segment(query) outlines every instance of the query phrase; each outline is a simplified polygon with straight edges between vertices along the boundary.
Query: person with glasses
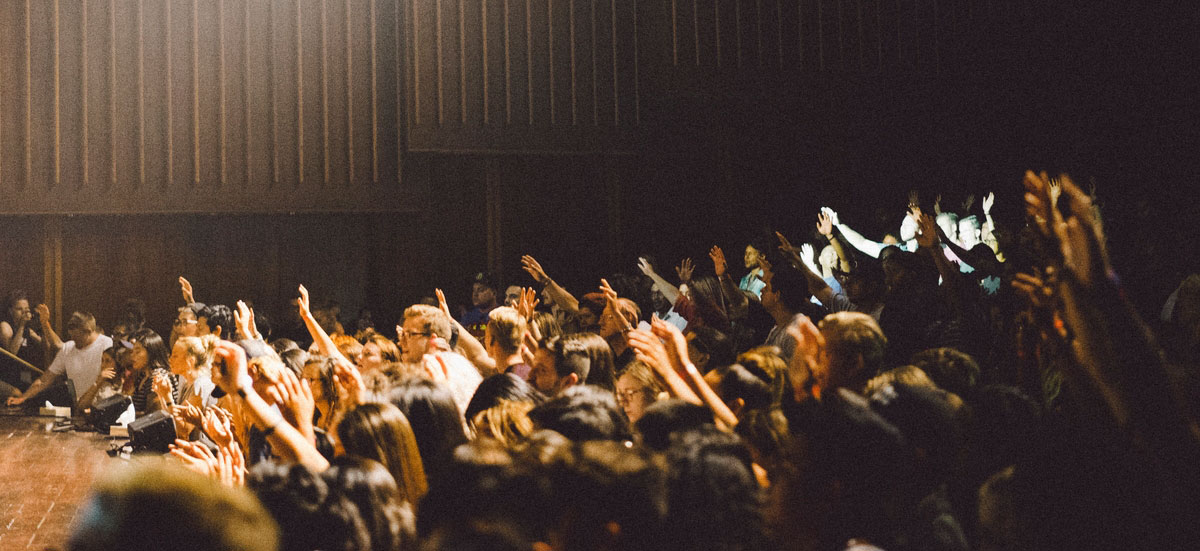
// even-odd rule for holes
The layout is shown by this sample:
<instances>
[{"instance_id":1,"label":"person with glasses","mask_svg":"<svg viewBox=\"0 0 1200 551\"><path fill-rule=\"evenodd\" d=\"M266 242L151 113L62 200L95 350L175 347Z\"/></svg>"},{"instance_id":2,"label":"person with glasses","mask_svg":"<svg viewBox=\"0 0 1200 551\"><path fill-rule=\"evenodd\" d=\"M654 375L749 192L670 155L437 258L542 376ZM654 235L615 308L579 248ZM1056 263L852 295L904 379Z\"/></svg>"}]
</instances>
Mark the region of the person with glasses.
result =
<instances>
[{"instance_id":1,"label":"person with glasses","mask_svg":"<svg viewBox=\"0 0 1200 551\"><path fill-rule=\"evenodd\" d=\"M451 336L451 320L443 311L436 307L417 303L405 309L403 322L397 327L402 362L421 366L429 377L447 386L459 408L460 413L464 411L483 377L471 361L451 349L448 343Z\"/></svg>"},{"instance_id":2,"label":"person with glasses","mask_svg":"<svg viewBox=\"0 0 1200 551\"><path fill-rule=\"evenodd\" d=\"M629 364L616 382L616 400L625 412L631 424L636 423L644 414L647 408L657 401L662 388L649 366L639 360L635 360Z\"/></svg>"}]
</instances>

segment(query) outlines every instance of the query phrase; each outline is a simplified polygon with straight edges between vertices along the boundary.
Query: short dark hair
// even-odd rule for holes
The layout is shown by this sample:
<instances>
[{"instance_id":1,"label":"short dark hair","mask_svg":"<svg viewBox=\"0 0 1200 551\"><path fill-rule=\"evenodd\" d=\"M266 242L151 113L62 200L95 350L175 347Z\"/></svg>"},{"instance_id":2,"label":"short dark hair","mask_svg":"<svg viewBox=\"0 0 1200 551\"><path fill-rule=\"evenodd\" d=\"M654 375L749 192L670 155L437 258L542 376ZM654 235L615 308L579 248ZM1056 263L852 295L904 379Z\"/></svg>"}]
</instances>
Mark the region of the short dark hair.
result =
<instances>
[{"instance_id":1,"label":"short dark hair","mask_svg":"<svg viewBox=\"0 0 1200 551\"><path fill-rule=\"evenodd\" d=\"M598 440L610 440L623 441L631 438L628 421L623 409L619 407L612 392L590 385L579 385L570 387L552 399L536 407L528 413L537 427L554 430L575 441Z\"/></svg>"},{"instance_id":2,"label":"short dark hair","mask_svg":"<svg viewBox=\"0 0 1200 551\"><path fill-rule=\"evenodd\" d=\"M236 326L232 311L228 306L221 304L213 304L205 307L198 316L206 319L209 330L212 331L217 327L221 327L221 337L228 340L235 338Z\"/></svg>"},{"instance_id":3,"label":"short dark hair","mask_svg":"<svg viewBox=\"0 0 1200 551\"><path fill-rule=\"evenodd\" d=\"M790 312L808 312L812 306L807 280L800 272L787 266L776 266L773 270L773 276L770 282L772 290L779 294L779 299Z\"/></svg>"},{"instance_id":4,"label":"short dark hair","mask_svg":"<svg viewBox=\"0 0 1200 551\"><path fill-rule=\"evenodd\" d=\"M669 447L671 434L715 424L712 410L707 407L677 399L658 400L648 407L635 426L642 439L642 444L650 450L663 451Z\"/></svg>"},{"instance_id":5,"label":"short dark hair","mask_svg":"<svg viewBox=\"0 0 1200 551\"><path fill-rule=\"evenodd\" d=\"M693 333L695 337L692 343L699 351L709 355L708 369L731 365L735 360L734 342L726 334L714 328L708 326L688 327L688 332Z\"/></svg>"},{"instance_id":6,"label":"short dark hair","mask_svg":"<svg viewBox=\"0 0 1200 551\"><path fill-rule=\"evenodd\" d=\"M532 402L536 404L545 400L545 396L525 380L516 375L509 373L502 373L487 377L480 382L466 408L464 417L472 420L478 412L488 409L497 405L503 400Z\"/></svg>"}]
</instances>

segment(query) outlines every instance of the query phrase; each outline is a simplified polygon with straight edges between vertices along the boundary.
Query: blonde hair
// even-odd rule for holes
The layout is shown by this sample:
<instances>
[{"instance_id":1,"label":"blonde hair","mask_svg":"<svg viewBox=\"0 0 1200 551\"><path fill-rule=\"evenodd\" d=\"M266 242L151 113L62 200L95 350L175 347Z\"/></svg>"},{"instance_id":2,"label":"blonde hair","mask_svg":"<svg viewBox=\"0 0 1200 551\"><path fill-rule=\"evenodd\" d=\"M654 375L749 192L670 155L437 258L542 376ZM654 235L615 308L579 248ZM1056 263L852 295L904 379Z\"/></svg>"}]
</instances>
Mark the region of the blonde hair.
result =
<instances>
[{"instance_id":1,"label":"blonde hair","mask_svg":"<svg viewBox=\"0 0 1200 551\"><path fill-rule=\"evenodd\" d=\"M219 338L213 335L203 335L205 336L194 337L184 336L177 339L175 345L177 347L182 345L187 356L193 360L194 371L201 373L209 373L212 366L216 348Z\"/></svg>"},{"instance_id":2,"label":"blonde hair","mask_svg":"<svg viewBox=\"0 0 1200 551\"><path fill-rule=\"evenodd\" d=\"M487 326L491 336L503 350L517 350L521 346L527 327L527 321L512 307L499 307L494 309L489 313Z\"/></svg>"},{"instance_id":3,"label":"blonde hair","mask_svg":"<svg viewBox=\"0 0 1200 551\"><path fill-rule=\"evenodd\" d=\"M533 422L528 418L528 413L534 406L533 402L523 401L514 401L501 399L496 406L480 411L472 418L470 425L476 437L486 437L491 438L510 448L516 444L524 441L534 430Z\"/></svg>"}]
</instances>

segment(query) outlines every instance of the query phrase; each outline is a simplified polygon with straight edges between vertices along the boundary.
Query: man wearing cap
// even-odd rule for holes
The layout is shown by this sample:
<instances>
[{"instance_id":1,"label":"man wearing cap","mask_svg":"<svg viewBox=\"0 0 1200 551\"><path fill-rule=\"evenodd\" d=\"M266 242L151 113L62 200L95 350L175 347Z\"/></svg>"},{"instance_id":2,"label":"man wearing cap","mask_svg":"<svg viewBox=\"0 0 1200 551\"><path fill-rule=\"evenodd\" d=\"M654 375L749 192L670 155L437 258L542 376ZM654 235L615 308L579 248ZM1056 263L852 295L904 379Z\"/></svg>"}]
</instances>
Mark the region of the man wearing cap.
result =
<instances>
[{"instance_id":1,"label":"man wearing cap","mask_svg":"<svg viewBox=\"0 0 1200 551\"><path fill-rule=\"evenodd\" d=\"M459 320L460 324L478 339L482 339L487 325L489 315L492 310L499 306L497 298L497 285L486 273L478 273L473 277L471 297L473 308L465 313Z\"/></svg>"},{"instance_id":2,"label":"man wearing cap","mask_svg":"<svg viewBox=\"0 0 1200 551\"><path fill-rule=\"evenodd\" d=\"M87 389L93 384L100 372L102 353L114 344L111 338L98 332L94 317L90 314L83 312L74 312L67 323L67 332L72 340L64 344L45 373L18 397L10 397L7 401L7 406L19 406L28 400L36 397L48 388L62 380L64 376L70 380L77 389Z\"/></svg>"}]
</instances>

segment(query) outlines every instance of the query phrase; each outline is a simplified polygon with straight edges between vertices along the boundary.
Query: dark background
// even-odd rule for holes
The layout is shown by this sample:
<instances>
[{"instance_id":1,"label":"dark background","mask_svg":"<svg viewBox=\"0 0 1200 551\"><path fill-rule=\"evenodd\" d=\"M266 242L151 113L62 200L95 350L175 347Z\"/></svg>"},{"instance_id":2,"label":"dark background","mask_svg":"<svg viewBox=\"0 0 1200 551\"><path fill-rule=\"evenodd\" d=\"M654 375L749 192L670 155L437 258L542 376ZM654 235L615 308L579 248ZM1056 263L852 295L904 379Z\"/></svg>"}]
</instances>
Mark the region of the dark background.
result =
<instances>
[{"instance_id":1,"label":"dark background","mask_svg":"<svg viewBox=\"0 0 1200 551\"><path fill-rule=\"evenodd\" d=\"M1195 262L1199 78L1197 9L1188 2L1157 3L904 0L568 0L492 1L478 14L435 0L356 0L352 11L325 14L330 51L313 53L320 5L306 0L277 0L261 5L230 1L222 31L190 42L189 25L216 27L219 15L149 13L173 28L176 81L189 86L189 48L199 48L198 77L193 98L185 85L156 104L148 87L142 110L123 109L127 47L114 27L110 60L102 5L90 6L87 63L40 71L43 51L24 42L24 7L6 7L0 70L7 74L0 100L0 221L0 290L25 289L34 301L49 300L56 316L86 308L108 325L128 296L146 300L152 327L166 332L178 299L177 275L191 278L199 301L228 303L244 297L275 317L302 281L320 301L338 300L348 323L361 306L372 309L380 326L389 328L404 306L442 286L456 303L467 301L467 277L481 269L527 285L518 257L530 253L573 292L589 291L600 275L633 270L637 254L652 253L667 265L689 255L706 271L708 246L721 244L734 267L746 242L773 228L807 240L820 205L838 209L843 221L875 239L898 226L909 189L956 207L969 194L997 193L995 212L1000 223L1020 223L1021 175L1028 168L1070 172L1077 181L1097 188L1116 265L1142 309L1152 312ZM52 177L53 117L41 90L54 70L66 82L88 82L87 92L63 84L61 176ZM173 106L173 177L166 178L166 134L151 131ZM287 27L297 6L306 14L300 27ZM87 135L86 170L75 152ZM299 88L290 59L305 69ZM291 52L297 32L310 45ZM85 118L71 100L92 105ZM220 67L212 47L227 54Z\"/></svg>"}]
</instances>

